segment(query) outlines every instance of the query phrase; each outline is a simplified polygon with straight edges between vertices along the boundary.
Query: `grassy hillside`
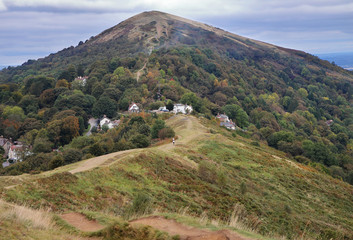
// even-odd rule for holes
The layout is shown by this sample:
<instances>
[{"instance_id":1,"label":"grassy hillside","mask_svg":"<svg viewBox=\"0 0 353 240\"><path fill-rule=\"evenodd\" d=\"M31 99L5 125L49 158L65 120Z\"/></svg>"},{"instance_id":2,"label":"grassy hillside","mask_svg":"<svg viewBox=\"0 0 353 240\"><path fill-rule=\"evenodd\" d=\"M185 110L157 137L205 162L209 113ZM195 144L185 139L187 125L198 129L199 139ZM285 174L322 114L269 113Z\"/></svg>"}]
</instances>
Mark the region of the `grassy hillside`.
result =
<instances>
[{"instance_id":1,"label":"grassy hillside","mask_svg":"<svg viewBox=\"0 0 353 240\"><path fill-rule=\"evenodd\" d=\"M266 142L271 146L287 153L304 163L322 166L325 172L353 185L353 73L304 52L284 48L242 37L208 25L160 12L146 12L137 15L107 30L85 42L36 61L29 61L21 66L0 70L0 87L0 134L8 139L19 140L32 147L34 155L27 156L25 162L0 170L0 175L11 175L48 170L72 162L117 151L146 146L159 137L157 133L151 135L149 129L155 122L155 116L141 116L147 125L143 129L126 119L112 134L94 134L89 137L76 138L85 134L90 116L100 118L105 115L115 120L120 118L131 102L135 102L144 110L154 110L167 105L172 109L174 104L180 102L191 105L196 113L211 119L218 113L225 112L240 128L246 128L254 140ZM52 150L62 147L64 151L63 157ZM87 76L86 81L75 77ZM138 139L145 134L142 142Z\"/></svg>"},{"instance_id":2,"label":"grassy hillside","mask_svg":"<svg viewBox=\"0 0 353 240\"><path fill-rule=\"evenodd\" d=\"M54 212L71 211L81 212L83 209L108 215L120 216L126 219L157 210L166 213L178 213L183 212L189 215L226 225L236 222L236 228L250 229L265 235L284 236L289 239L299 238L308 239L351 239L353 235L352 221L353 203L353 186L324 174L313 168L298 163L286 158L284 154L261 144L257 146L252 140L246 139L219 128L213 123L207 120L177 115L168 120L168 125L172 126L179 137L175 147L170 143L137 151L132 150L122 158L113 156L107 157L106 162L88 171L72 174L64 170L79 168L79 164L89 164L95 159L89 159L77 164L73 167L69 165L34 177L25 176L22 183L11 188L0 188L1 196L4 200L21 204L26 203L35 208L50 207ZM10 177L0 177L1 182L6 181Z\"/></svg>"}]
</instances>

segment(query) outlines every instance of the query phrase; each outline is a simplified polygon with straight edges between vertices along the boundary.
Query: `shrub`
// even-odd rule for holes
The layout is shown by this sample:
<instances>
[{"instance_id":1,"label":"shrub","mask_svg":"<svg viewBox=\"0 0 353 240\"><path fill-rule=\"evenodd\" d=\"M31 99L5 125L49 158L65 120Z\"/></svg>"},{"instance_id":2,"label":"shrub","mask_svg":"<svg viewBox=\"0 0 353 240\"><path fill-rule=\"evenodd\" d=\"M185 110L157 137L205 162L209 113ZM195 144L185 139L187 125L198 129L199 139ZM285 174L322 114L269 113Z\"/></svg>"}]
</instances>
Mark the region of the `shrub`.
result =
<instances>
[{"instance_id":1,"label":"shrub","mask_svg":"<svg viewBox=\"0 0 353 240\"><path fill-rule=\"evenodd\" d=\"M103 147L100 145L102 144L96 143L92 145L91 145L89 149L89 151L92 155L96 156L100 156L104 154L105 154Z\"/></svg>"},{"instance_id":2,"label":"shrub","mask_svg":"<svg viewBox=\"0 0 353 240\"><path fill-rule=\"evenodd\" d=\"M63 153L63 155L65 163L71 163L75 162L80 161L82 157L82 153L81 151L77 149L70 148L66 150Z\"/></svg>"},{"instance_id":3,"label":"shrub","mask_svg":"<svg viewBox=\"0 0 353 240\"><path fill-rule=\"evenodd\" d=\"M64 160L62 156L58 155L54 157L49 163L49 169L54 169L63 165L64 165Z\"/></svg>"},{"instance_id":4,"label":"shrub","mask_svg":"<svg viewBox=\"0 0 353 240\"><path fill-rule=\"evenodd\" d=\"M247 187L245 183L246 182L242 182L240 185L240 193L244 195L247 191Z\"/></svg>"},{"instance_id":5,"label":"shrub","mask_svg":"<svg viewBox=\"0 0 353 240\"><path fill-rule=\"evenodd\" d=\"M95 126L93 126L91 130L92 133L97 133L97 127Z\"/></svg>"},{"instance_id":6,"label":"shrub","mask_svg":"<svg viewBox=\"0 0 353 240\"><path fill-rule=\"evenodd\" d=\"M148 194L143 192L139 192L134 198L132 204L128 210L128 217L130 217L134 215L141 215L149 213L151 211L152 199Z\"/></svg>"},{"instance_id":7,"label":"shrub","mask_svg":"<svg viewBox=\"0 0 353 240\"><path fill-rule=\"evenodd\" d=\"M259 142L255 141L252 141L250 144L257 147L261 147L260 146Z\"/></svg>"},{"instance_id":8,"label":"shrub","mask_svg":"<svg viewBox=\"0 0 353 240\"><path fill-rule=\"evenodd\" d=\"M199 173L200 178L204 181L211 183L215 183L217 180L217 174L214 164L213 166L210 162L204 161L202 161L199 165L198 171Z\"/></svg>"},{"instance_id":9,"label":"shrub","mask_svg":"<svg viewBox=\"0 0 353 240\"><path fill-rule=\"evenodd\" d=\"M158 138L158 134L161 129L165 128L165 122L162 120L157 119L152 127L151 132L152 138Z\"/></svg>"},{"instance_id":10,"label":"shrub","mask_svg":"<svg viewBox=\"0 0 353 240\"><path fill-rule=\"evenodd\" d=\"M158 137L161 139L170 138L175 136L175 133L173 129L169 127L168 127L161 129L158 133Z\"/></svg>"},{"instance_id":11,"label":"shrub","mask_svg":"<svg viewBox=\"0 0 353 240\"><path fill-rule=\"evenodd\" d=\"M149 137L145 136L147 135L140 134L136 134L138 135L134 135L131 139L131 141L137 148L141 148L148 147L150 145L150 141Z\"/></svg>"},{"instance_id":12,"label":"shrub","mask_svg":"<svg viewBox=\"0 0 353 240\"><path fill-rule=\"evenodd\" d=\"M144 135L149 136L151 133L151 129L147 124L143 124L139 126L138 131L139 133Z\"/></svg>"}]
</instances>

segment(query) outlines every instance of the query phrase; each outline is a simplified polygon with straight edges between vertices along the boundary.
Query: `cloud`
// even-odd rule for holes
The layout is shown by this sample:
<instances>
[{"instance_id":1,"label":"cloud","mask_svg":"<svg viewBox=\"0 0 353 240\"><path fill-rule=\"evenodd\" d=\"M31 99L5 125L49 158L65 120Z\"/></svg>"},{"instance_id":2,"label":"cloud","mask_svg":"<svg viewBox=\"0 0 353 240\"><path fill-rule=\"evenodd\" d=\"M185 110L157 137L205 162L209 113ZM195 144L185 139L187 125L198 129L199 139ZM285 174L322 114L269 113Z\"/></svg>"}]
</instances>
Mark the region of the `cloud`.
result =
<instances>
[{"instance_id":1,"label":"cloud","mask_svg":"<svg viewBox=\"0 0 353 240\"><path fill-rule=\"evenodd\" d=\"M107 12L140 11L143 9L153 9L181 14L193 14L196 16L209 15L230 15L235 14L244 16L247 15L258 14L263 15L276 13L287 14L299 13L304 14L326 14L349 13L353 13L353 3L349 0L338 0L334 1L330 0L265 0L220 0L216 2L213 0L170 0L166 1L156 0L136 0L132 1L120 0L31 0L3 0L8 8L21 9L35 9L45 11L59 11L92 12Z\"/></svg>"},{"instance_id":2,"label":"cloud","mask_svg":"<svg viewBox=\"0 0 353 240\"><path fill-rule=\"evenodd\" d=\"M159 10L209 24L243 36L287 47L315 53L328 51L332 52L347 51L353 51L352 41L353 37L353 4L351 0L265 0L172 0L134 0L128 1L124 0L0 0L0 33L0 65L19 64L26 58L38 58L58 51L71 45L75 46L80 40L84 41L90 37L95 35L142 11Z\"/></svg>"},{"instance_id":3,"label":"cloud","mask_svg":"<svg viewBox=\"0 0 353 240\"><path fill-rule=\"evenodd\" d=\"M2 0L0 0L0 12L3 11L7 10L7 8Z\"/></svg>"}]
</instances>

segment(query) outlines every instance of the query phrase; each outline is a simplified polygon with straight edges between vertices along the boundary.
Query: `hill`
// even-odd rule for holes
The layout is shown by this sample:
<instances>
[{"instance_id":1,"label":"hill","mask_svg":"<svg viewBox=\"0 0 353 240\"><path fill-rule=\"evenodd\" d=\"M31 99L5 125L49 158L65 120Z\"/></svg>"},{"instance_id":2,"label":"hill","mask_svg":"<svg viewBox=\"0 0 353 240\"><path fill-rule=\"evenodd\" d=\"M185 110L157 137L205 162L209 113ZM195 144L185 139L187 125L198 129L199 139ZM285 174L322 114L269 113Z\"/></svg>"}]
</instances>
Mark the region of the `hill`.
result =
<instances>
[{"instance_id":1,"label":"hill","mask_svg":"<svg viewBox=\"0 0 353 240\"><path fill-rule=\"evenodd\" d=\"M130 211L141 214L139 204L149 203L173 214L183 207L189 215L208 219L223 226L242 218L241 229L254 229L262 234L284 235L288 238L300 237L349 239L351 235L352 189L347 183L353 184L353 73L301 51L288 49L249 39L200 23L164 13L152 11L139 14L78 45L37 60L30 60L21 66L0 70L0 129L1 141L19 141L11 146L19 151L16 158L23 160L0 170L0 175L21 175L2 178L2 185L13 188L1 189L5 200L37 207L42 204L58 212L68 208L81 213L85 208L106 216L112 214L129 218ZM172 115L147 112L163 106L172 109L175 103L191 104L194 113L207 127L199 124L195 118L168 118ZM230 132L216 127L215 115L224 112L238 125L238 131ZM119 125L111 130L108 125L93 129L93 134L85 135L90 126L105 115ZM176 135L183 137L178 148L167 145L145 149L165 142ZM133 101L144 111L138 114L127 114L127 109ZM115 165L115 158L124 159Z\"/></svg>"},{"instance_id":2,"label":"hill","mask_svg":"<svg viewBox=\"0 0 353 240\"><path fill-rule=\"evenodd\" d=\"M349 52L347 53L343 53L343 52L341 53L331 53L321 54L317 54L320 58L333 62L338 65L348 70L353 70L353 53Z\"/></svg>"},{"instance_id":3,"label":"hill","mask_svg":"<svg viewBox=\"0 0 353 240\"><path fill-rule=\"evenodd\" d=\"M103 223L113 216L121 219L136 219L142 214L151 214L176 219L180 222L204 228L219 229L225 228L243 234L251 238L262 238L254 232L270 236L266 239L275 239L281 236L290 239L300 237L304 239L351 239L352 233L353 186L330 177L311 167L305 166L287 158L284 154L262 144L258 146L252 145L252 140L238 136L234 137L230 132L216 126L210 121L178 115L167 120L167 124L175 129L178 137L175 147L170 141L163 145L107 155L104 160L90 159L36 175L26 175L15 177L0 177L1 183L8 181L21 184L0 188L1 197L7 201L29 205L35 208L49 208L58 215L64 212L81 212Z\"/></svg>"}]
</instances>

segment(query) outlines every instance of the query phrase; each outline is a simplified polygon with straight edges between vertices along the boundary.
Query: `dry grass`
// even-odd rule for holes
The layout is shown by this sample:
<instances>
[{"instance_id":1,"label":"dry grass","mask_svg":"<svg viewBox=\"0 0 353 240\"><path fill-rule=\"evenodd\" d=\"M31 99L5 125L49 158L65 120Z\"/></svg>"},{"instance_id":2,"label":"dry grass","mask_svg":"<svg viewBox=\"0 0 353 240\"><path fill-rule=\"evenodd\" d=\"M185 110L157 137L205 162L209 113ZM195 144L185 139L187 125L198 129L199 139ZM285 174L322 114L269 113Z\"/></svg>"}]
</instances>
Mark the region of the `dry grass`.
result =
<instances>
[{"instance_id":1,"label":"dry grass","mask_svg":"<svg viewBox=\"0 0 353 240\"><path fill-rule=\"evenodd\" d=\"M241 204L237 203L234 207L233 211L231 215L227 224L228 226L233 227L237 229L247 231L256 233L257 231L257 227L260 222L258 221L250 226L247 224L245 222L247 215L247 213L245 209Z\"/></svg>"},{"instance_id":2,"label":"dry grass","mask_svg":"<svg viewBox=\"0 0 353 240\"><path fill-rule=\"evenodd\" d=\"M25 206L21 206L9 204L4 202L5 201L0 200L0 208L1 210L0 215L0 219L4 220L8 219L20 224L29 225L34 228L47 230L53 227L53 223L51 215L50 215L48 210L41 209L37 210L35 210Z\"/></svg>"}]
</instances>

